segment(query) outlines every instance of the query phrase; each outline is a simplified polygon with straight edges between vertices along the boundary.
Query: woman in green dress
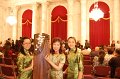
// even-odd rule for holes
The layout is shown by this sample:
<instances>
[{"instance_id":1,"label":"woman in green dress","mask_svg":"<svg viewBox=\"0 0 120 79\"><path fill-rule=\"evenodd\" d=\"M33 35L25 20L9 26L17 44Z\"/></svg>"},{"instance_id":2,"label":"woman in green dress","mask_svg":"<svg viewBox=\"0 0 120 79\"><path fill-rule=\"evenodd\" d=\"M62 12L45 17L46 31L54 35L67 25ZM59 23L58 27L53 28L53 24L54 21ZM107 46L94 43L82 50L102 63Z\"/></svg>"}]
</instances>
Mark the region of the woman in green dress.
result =
<instances>
[{"instance_id":1,"label":"woman in green dress","mask_svg":"<svg viewBox=\"0 0 120 79\"><path fill-rule=\"evenodd\" d=\"M68 67L67 68L65 71L66 74L67 72L67 79L82 79L83 77L83 55L81 54L81 50L80 49L76 47L76 41L75 37L69 37L68 40L68 44L69 48L67 56Z\"/></svg>"},{"instance_id":2,"label":"woman in green dress","mask_svg":"<svg viewBox=\"0 0 120 79\"><path fill-rule=\"evenodd\" d=\"M61 47L61 40L58 38L54 38L51 45L50 55L46 55L45 57L46 61L50 64L51 68L50 69L50 79L63 79L63 73L62 69L65 62L65 56L62 52Z\"/></svg>"},{"instance_id":3,"label":"woman in green dress","mask_svg":"<svg viewBox=\"0 0 120 79\"><path fill-rule=\"evenodd\" d=\"M31 46L31 42L29 38L25 37L21 40L22 45L20 51L19 55L18 53L18 58L16 59L18 59L17 63L18 69L18 79L32 79L32 75L33 65L33 56L31 54L30 50Z\"/></svg>"}]
</instances>

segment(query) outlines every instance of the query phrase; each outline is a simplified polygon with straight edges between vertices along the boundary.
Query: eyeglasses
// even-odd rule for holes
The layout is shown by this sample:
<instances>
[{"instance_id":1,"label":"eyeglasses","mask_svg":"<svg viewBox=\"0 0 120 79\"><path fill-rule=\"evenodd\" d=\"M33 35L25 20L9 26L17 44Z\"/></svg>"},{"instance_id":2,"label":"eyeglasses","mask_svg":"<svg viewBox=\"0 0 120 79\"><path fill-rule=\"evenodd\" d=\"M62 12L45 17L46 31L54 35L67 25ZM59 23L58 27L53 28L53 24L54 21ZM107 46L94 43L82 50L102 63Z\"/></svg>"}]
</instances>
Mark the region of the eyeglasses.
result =
<instances>
[{"instance_id":1,"label":"eyeglasses","mask_svg":"<svg viewBox=\"0 0 120 79\"><path fill-rule=\"evenodd\" d=\"M23 43L23 45L27 45L32 43Z\"/></svg>"}]
</instances>

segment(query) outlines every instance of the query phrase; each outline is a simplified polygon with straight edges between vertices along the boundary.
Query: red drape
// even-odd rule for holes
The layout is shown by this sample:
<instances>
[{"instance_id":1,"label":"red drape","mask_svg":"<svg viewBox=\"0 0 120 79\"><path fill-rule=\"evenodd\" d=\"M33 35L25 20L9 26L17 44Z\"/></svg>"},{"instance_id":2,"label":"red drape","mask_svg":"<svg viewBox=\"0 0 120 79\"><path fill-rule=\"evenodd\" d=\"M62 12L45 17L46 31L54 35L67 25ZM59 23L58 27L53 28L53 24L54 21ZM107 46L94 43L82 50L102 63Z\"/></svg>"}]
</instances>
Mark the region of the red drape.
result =
<instances>
[{"instance_id":1,"label":"red drape","mask_svg":"<svg viewBox=\"0 0 120 79\"><path fill-rule=\"evenodd\" d=\"M103 2L98 2L98 6L104 13L104 18L102 18L96 22L96 21L90 19L89 23L90 21L89 25L90 23L90 42L91 48L93 48L97 46L105 45L109 45L110 43L110 23L109 12L109 8L107 4ZM90 9L90 11L93 9L94 5L92 5Z\"/></svg>"},{"instance_id":2,"label":"red drape","mask_svg":"<svg viewBox=\"0 0 120 79\"><path fill-rule=\"evenodd\" d=\"M58 6L54 8L52 12L52 16L51 21L52 19L51 25L52 23L51 28L51 38L58 37L59 37L63 40L66 40L67 38L67 14L66 16L67 12L67 11L65 7L61 6Z\"/></svg>"},{"instance_id":3,"label":"red drape","mask_svg":"<svg viewBox=\"0 0 120 79\"><path fill-rule=\"evenodd\" d=\"M25 11L22 16L22 37L27 37L31 38L32 32L32 10L29 10L29 9Z\"/></svg>"}]
</instances>

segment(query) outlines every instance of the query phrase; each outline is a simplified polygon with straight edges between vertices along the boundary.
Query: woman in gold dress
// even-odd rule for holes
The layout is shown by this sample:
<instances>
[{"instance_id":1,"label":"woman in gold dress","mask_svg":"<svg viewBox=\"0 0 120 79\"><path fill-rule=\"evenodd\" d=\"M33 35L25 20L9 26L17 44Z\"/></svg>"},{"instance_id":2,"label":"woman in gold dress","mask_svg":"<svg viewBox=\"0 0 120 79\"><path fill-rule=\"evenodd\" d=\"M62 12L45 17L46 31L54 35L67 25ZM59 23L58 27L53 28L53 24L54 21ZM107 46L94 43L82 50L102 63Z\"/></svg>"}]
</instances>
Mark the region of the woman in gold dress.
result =
<instances>
[{"instance_id":1,"label":"woman in gold dress","mask_svg":"<svg viewBox=\"0 0 120 79\"><path fill-rule=\"evenodd\" d=\"M32 79L32 75L33 65L33 56L31 56L31 52L29 51L31 46L31 42L29 38L25 37L21 40L22 45L20 51L19 55L18 53L18 58L16 59L18 59L17 63L18 69L18 79Z\"/></svg>"},{"instance_id":2,"label":"woman in gold dress","mask_svg":"<svg viewBox=\"0 0 120 79\"><path fill-rule=\"evenodd\" d=\"M51 45L50 55L46 55L45 57L46 61L50 64L51 68L50 69L50 79L63 79L63 73L62 69L65 62L65 56L62 52L61 47L61 40L58 38L54 38Z\"/></svg>"},{"instance_id":3,"label":"woman in gold dress","mask_svg":"<svg viewBox=\"0 0 120 79\"><path fill-rule=\"evenodd\" d=\"M82 79L83 75L83 55L81 54L81 50L80 49L76 47L76 39L73 37L69 37L68 39L68 43L69 49L67 54L67 58L68 66L66 70L65 69L65 73L67 73L67 79Z\"/></svg>"}]
</instances>

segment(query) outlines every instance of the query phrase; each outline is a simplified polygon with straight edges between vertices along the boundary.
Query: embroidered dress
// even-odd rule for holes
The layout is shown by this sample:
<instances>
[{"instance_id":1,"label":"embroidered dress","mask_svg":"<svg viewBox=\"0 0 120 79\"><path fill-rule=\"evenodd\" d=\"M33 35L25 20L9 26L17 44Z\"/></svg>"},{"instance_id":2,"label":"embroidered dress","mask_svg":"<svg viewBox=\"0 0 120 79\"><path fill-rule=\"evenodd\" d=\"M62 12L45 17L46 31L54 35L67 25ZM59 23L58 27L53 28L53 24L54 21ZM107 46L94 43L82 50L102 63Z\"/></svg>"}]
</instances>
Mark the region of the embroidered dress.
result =
<instances>
[{"instance_id":1,"label":"embroidered dress","mask_svg":"<svg viewBox=\"0 0 120 79\"><path fill-rule=\"evenodd\" d=\"M78 48L76 53L74 53L76 49L74 49L76 48L72 49L68 52L67 59L68 63L67 74L67 79L78 79L78 75L79 71L82 72L83 72L83 55L81 54L81 50L79 49Z\"/></svg>"},{"instance_id":2,"label":"embroidered dress","mask_svg":"<svg viewBox=\"0 0 120 79\"><path fill-rule=\"evenodd\" d=\"M17 66L18 64L18 75L19 73L18 79L32 79L32 69L27 71L23 71L24 69L30 66L32 61L32 57L29 55L28 51L26 51L24 52L28 55L24 55L21 53L19 53L17 60L18 58Z\"/></svg>"},{"instance_id":3,"label":"embroidered dress","mask_svg":"<svg viewBox=\"0 0 120 79\"><path fill-rule=\"evenodd\" d=\"M59 65L59 63L65 63L65 55L63 54L57 54L59 55L53 54L54 55L50 54L50 60L57 65ZM51 65L50 74L50 79L63 79L63 73L62 68L59 70L55 70Z\"/></svg>"}]
</instances>

